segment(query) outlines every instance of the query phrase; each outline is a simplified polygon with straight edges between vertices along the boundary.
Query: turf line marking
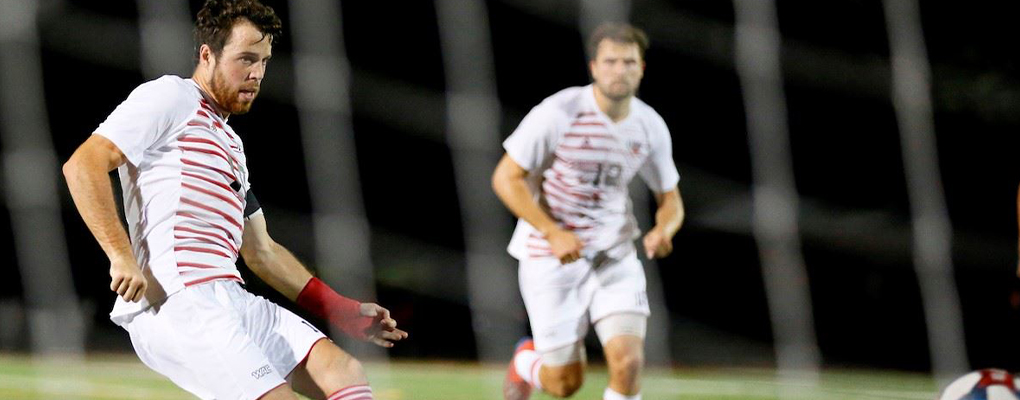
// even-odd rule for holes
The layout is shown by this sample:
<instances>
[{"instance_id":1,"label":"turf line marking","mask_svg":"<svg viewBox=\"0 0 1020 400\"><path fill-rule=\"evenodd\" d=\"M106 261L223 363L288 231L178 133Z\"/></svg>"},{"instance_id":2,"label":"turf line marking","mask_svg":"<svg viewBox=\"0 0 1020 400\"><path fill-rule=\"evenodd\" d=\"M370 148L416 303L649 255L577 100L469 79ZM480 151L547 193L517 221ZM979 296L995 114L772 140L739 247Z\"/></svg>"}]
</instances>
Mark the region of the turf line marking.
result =
<instances>
[{"instance_id":1,"label":"turf line marking","mask_svg":"<svg viewBox=\"0 0 1020 400\"><path fill-rule=\"evenodd\" d=\"M756 398L775 398L782 392L790 392L795 397L803 397L815 399L847 400L849 395L853 398L911 400L927 400L935 397L936 393L923 391L885 390L872 389L859 391L842 389L835 389L809 384L794 384L765 381L724 381L678 378L666 388L659 388L671 394L682 395L707 395L750 396Z\"/></svg>"},{"instance_id":2,"label":"turf line marking","mask_svg":"<svg viewBox=\"0 0 1020 400\"><path fill-rule=\"evenodd\" d=\"M31 394L43 394L55 396L68 396L110 399L135 399L176 400L188 398L188 394L182 390L174 388L158 389L145 387L92 382L57 378L50 376L40 376L36 379L20 376L0 375L0 388L15 390L24 390Z\"/></svg>"}]
</instances>

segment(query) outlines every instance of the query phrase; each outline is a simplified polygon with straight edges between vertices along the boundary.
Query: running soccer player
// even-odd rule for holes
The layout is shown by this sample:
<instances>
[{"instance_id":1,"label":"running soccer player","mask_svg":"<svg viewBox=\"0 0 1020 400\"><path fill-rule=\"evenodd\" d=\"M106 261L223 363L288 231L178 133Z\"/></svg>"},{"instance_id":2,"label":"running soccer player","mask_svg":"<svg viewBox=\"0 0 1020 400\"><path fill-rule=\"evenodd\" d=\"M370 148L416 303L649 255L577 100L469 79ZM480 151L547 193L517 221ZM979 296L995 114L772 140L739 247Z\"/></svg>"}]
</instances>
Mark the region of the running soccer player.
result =
<instances>
[{"instance_id":1,"label":"running soccer player","mask_svg":"<svg viewBox=\"0 0 1020 400\"><path fill-rule=\"evenodd\" d=\"M251 188L242 140L227 123L229 116L248 112L261 87L274 40L280 36L282 24L272 9L254 0L208 0L198 14L195 29L197 65L190 79L167 75L139 86L107 118L64 164L64 174L79 213L110 260L111 289L119 295L110 319L128 331L134 348L143 363L201 399L296 399L295 391L315 399L372 400L372 392L360 363L329 340L312 325L286 309L244 290L235 263L239 254L254 273L285 296L354 337L386 347L406 337L384 307L344 298L312 276L290 252L273 240L267 232L267 222ZM123 228L117 215L108 172L119 169L128 231Z\"/></svg>"},{"instance_id":2,"label":"running soccer player","mask_svg":"<svg viewBox=\"0 0 1020 400\"><path fill-rule=\"evenodd\" d=\"M631 211L628 183L638 173L654 193L658 204L654 227L643 237L644 253L650 259L671 254L673 237L682 224L684 212L677 184L679 176L672 158L671 136L661 116L635 96L645 68L644 55L649 40L641 30L625 24L605 24L596 29L589 40L591 85L564 89L534 107L504 144L505 152L493 175L494 191L519 220L508 250L519 262L519 284L535 338L520 341L509 367L503 389L506 400L526 400L535 388L557 397L570 397L582 385L585 361L584 338L591 322L601 342L611 375L604 400L640 399L640 376L644 361L643 345L648 311L645 276L632 241L641 234Z\"/></svg>"}]
</instances>

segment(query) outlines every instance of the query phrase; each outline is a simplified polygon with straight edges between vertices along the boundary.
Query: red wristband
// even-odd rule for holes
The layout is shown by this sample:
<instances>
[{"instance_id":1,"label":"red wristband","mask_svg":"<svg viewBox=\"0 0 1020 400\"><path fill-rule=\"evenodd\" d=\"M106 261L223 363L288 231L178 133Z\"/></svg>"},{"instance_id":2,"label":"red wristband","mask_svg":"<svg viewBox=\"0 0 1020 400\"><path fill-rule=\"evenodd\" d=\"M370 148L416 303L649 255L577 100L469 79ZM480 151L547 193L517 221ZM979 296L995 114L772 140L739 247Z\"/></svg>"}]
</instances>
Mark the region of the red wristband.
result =
<instances>
[{"instance_id":1,"label":"red wristband","mask_svg":"<svg viewBox=\"0 0 1020 400\"><path fill-rule=\"evenodd\" d=\"M360 315L360 302L341 296L322 281L314 277L308 281L296 300L298 305L319 317L325 319L332 325L338 328L348 335L361 340L368 340L367 330L372 326L373 318Z\"/></svg>"}]
</instances>

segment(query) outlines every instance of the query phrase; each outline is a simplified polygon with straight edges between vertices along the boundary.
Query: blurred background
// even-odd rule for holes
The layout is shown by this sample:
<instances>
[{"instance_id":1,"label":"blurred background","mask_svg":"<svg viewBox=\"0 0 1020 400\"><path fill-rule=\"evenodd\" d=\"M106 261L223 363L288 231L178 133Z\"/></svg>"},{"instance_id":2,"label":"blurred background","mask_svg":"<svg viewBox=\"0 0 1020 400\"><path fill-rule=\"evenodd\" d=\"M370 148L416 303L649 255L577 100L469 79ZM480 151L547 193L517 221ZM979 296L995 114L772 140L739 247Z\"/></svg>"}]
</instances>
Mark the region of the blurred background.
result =
<instances>
[{"instance_id":1,"label":"blurred background","mask_svg":"<svg viewBox=\"0 0 1020 400\"><path fill-rule=\"evenodd\" d=\"M515 221L489 189L488 178L502 152L500 144L534 105L562 88L589 83L583 38L597 19L628 19L652 38L639 97L656 109L670 126L687 218L670 257L648 265L654 313L649 355L654 365L773 367L784 357L783 326L806 326L792 341L808 350L801 367L854 367L930 372L941 355L946 371L983 367L1020 369L1020 295L1017 291L1017 205L1020 104L1015 6L984 0L966 3L922 1L918 13L931 87L914 87L931 105L924 144L933 145L938 163L912 172L935 179L912 195L903 127L894 99L889 13L880 0L776 1L778 81L788 129L781 129L793 180L795 216L793 278L770 281L755 215L755 188L771 170L757 162L749 131L747 81L735 56L740 2L699 0L577 1L529 0L368 2L263 0L281 15L286 33L275 46L262 91L251 113L229 119L246 144L252 184L266 213L271 235L343 292L387 306L411 337L387 353L392 359L505 361L527 325L516 282L516 262L503 251ZM0 353L132 352L127 334L107 319L115 296L109 291L108 261L76 213L58 167L137 85L166 73L190 76L192 66L190 24L202 1L3 0L0 57L0 151L4 155L0 232ZM913 218L923 214L912 201L933 200L947 223L935 230ZM651 203L642 182L635 181L635 206L647 230ZM944 256L933 276L919 243L930 237L945 239L929 251ZM287 303L245 270L250 290ZM784 309L783 295L804 292Z\"/></svg>"}]
</instances>

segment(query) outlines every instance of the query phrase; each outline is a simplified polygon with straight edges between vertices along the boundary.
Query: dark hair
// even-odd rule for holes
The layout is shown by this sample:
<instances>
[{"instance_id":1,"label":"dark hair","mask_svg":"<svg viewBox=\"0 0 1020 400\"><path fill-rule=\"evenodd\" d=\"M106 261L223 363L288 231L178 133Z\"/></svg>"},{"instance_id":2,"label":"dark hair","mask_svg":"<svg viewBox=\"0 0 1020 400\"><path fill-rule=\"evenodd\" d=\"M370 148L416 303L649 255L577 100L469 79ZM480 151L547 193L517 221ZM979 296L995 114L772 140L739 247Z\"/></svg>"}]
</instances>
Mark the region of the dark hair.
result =
<instances>
[{"instance_id":1,"label":"dark hair","mask_svg":"<svg viewBox=\"0 0 1020 400\"><path fill-rule=\"evenodd\" d=\"M618 43L633 44L637 45L641 58L644 59L645 52L649 46L649 39L644 31L629 24L623 23L603 23L596 28L591 35L588 42L588 57L593 61L596 57L599 44L604 40L608 39Z\"/></svg>"},{"instance_id":2,"label":"dark hair","mask_svg":"<svg viewBox=\"0 0 1020 400\"><path fill-rule=\"evenodd\" d=\"M232 31L233 26L240 20L246 20L250 22L264 35L270 36L271 43L275 43L282 32L282 22L271 7L262 4L257 0L207 0L201 10L198 12L194 30L195 50L195 61L197 65L200 55L200 49L203 44L208 45L216 56L220 55Z\"/></svg>"}]
</instances>

